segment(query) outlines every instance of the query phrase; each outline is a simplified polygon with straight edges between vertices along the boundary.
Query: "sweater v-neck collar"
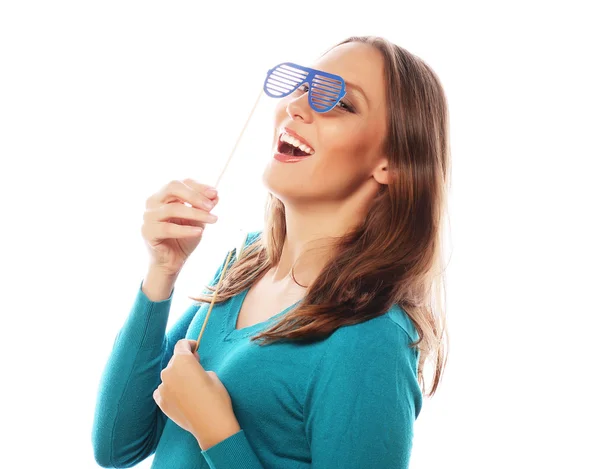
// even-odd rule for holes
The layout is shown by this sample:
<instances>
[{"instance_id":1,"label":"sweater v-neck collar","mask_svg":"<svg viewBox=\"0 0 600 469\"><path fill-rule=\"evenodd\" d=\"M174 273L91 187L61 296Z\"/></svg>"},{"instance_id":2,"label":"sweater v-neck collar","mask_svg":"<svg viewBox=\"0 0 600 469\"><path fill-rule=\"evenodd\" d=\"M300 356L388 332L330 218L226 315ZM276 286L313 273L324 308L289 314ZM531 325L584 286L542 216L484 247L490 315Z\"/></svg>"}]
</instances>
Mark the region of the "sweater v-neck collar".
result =
<instances>
[{"instance_id":1,"label":"sweater v-neck collar","mask_svg":"<svg viewBox=\"0 0 600 469\"><path fill-rule=\"evenodd\" d=\"M298 305L303 300L300 300L264 321L239 329L235 328L241 309L242 305L250 289L251 288L247 288L234 297L230 299L229 311L223 315L224 323L225 341L230 341L248 337L257 333L261 330L265 328L277 319Z\"/></svg>"}]
</instances>

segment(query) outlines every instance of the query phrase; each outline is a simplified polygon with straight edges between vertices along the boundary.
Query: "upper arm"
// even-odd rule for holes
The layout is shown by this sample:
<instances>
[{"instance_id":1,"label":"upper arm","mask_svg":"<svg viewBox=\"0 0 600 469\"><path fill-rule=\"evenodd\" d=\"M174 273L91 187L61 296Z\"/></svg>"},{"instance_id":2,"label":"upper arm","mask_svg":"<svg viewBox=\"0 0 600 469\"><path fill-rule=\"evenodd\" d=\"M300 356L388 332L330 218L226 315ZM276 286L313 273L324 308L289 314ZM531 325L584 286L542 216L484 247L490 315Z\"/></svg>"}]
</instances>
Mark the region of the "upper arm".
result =
<instances>
[{"instance_id":1,"label":"upper arm","mask_svg":"<svg viewBox=\"0 0 600 469\"><path fill-rule=\"evenodd\" d=\"M348 327L338 330L339 334L328 345L310 380L305 401L305 414L306 434L311 450L313 469L337 468L354 469L373 467L384 469L401 469L408 468L412 446L413 430L416 409L421 405L421 394L416 373L416 354L408 346L410 339L404 330L387 318L377 318L378 324L386 327L367 327Z\"/></svg>"}]
</instances>

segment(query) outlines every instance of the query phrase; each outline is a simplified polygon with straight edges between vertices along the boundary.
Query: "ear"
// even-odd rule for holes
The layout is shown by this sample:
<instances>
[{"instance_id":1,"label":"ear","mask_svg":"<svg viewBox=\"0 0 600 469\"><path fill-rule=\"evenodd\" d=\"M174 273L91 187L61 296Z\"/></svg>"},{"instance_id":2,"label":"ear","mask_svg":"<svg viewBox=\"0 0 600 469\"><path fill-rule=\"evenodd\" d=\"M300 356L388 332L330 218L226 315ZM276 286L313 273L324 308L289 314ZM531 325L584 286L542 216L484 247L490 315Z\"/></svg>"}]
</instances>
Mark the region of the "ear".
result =
<instances>
[{"instance_id":1,"label":"ear","mask_svg":"<svg viewBox=\"0 0 600 469\"><path fill-rule=\"evenodd\" d=\"M389 184L390 172L389 168L388 159L384 157L378 163L374 170L372 175L375 180L380 184Z\"/></svg>"}]
</instances>

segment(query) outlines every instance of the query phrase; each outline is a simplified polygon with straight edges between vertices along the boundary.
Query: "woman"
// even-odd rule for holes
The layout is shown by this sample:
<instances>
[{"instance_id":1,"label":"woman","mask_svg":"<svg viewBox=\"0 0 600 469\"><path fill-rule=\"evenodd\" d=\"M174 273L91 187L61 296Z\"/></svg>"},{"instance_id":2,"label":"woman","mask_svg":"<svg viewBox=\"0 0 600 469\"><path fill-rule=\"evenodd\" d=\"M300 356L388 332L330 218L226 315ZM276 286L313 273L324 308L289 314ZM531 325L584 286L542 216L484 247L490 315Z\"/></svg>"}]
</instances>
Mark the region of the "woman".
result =
<instances>
[{"instance_id":1,"label":"woman","mask_svg":"<svg viewBox=\"0 0 600 469\"><path fill-rule=\"evenodd\" d=\"M262 175L269 192L264 230L251 233L235 262L222 262L205 294L165 333L175 281L185 261L198 244L205 224L217 222L210 211L219 200L215 190L191 180L174 181L148 199L142 232L151 253L150 266L128 318L117 337L101 381L93 430L96 462L105 467L129 467L155 453L152 468L240 468L389 469L408 468L412 443L414 422L421 410L424 361L431 357L435 369L430 395L436 391L445 364L443 316L435 300L440 298L442 218L445 210L449 160L446 100L437 76L423 61L381 38L353 37L332 48L313 65L314 69L343 77L347 94L328 112L317 112L307 92L313 84L304 84L279 102L275 112L274 156ZM217 283L225 273L197 353L194 348Z\"/></svg>"}]
</instances>

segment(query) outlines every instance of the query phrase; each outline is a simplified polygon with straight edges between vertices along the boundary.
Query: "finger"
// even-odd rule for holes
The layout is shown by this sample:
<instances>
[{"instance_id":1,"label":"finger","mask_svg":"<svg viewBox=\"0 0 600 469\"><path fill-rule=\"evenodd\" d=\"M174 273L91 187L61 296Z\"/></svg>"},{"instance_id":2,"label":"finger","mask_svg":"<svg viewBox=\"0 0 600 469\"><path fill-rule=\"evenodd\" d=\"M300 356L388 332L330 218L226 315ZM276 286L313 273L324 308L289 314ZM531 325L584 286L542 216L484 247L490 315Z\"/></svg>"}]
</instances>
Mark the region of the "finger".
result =
<instances>
[{"instance_id":1,"label":"finger","mask_svg":"<svg viewBox=\"0 0 600 469\"><path fill-rule=\"evenodd\" d=\"M183 204L177 204L173 203L160 205L159 207L147 209L144 213L143 218L146 223L151 223L155 222L168 221L172 219L179 219L202 222L203 223L213 223L217 221L218 217L210 212L214 206L206 206L202 208L189 207Z\"/></svg>"},{"instance_id":2,"label":"finger","mask_svg":"<svg viewBox=\"0 0 600 469\"><path fill-rule=\"evenodd\" d=\"M163 204L171 203L177 201L186 202L193 206L202 207L205 202L215 202L216 195L212 195L210 186L196 183L191 187L183 181L173 180L167 184L156 193L149 197L146 201L146 208L155 208Z\"/></svg>"},{"instance_id":3,"label":"finger","mask_svg":"<svg viewBox=\"0 0 600 469\"><path fill-rule=\"evenodd\" d=\"M148 241L152 243L166 239L173 239L197 237L203 233L204 227L191 225L180 225L173 223L160 222L155 224L142 224L141 231L143 237Z\"/></svg>"},{"instance_id":4,"label":"finger","mask_svg":"<svg viewBox=\"0 0 600 469\"><path fill-rule=\"evenodd\" d=\"M215 187L205 184L199 182L195 180L190 178L183 179L183 183L187 185L198 192L203 194L212 199L218 196L218 191Z\"/></svg>"},{"instance_id":5,"label":"finger","mask_svg":"<svg viewBox=\"0 0 600 469\"><path fill-rule=\"evenodd\" d=\"M142 230L142 234L146 240L158 240L194 236L198 236L202 231L196 228L204 230L207 223L212 224L216 223L218 219L216 215L209 213L206 210L193 208L182 204L165 204L155 209L148 209L144 212Z\"/></svg>"},{"instance_id":6,"label":"finger","mask_svg":"<svg viewBox=\"0 0 600 469\"><path fill-rule=\"evenodd\" d=\"M159 407L161 407L162 399L161 400L160 390L159 392L160 385L158 388L154 390L153 394L153 398Z\"/></svg>"},{"instance_id":7,"label":"finger","mask_svg":"<svg viewBox=\"0 0 600 469\"><path fill-rule=\"evenodd\" d=\"M177 354L193 354L193 351L196 344L196 340L185 339L181 339L175 344L174 351L174 355Z\"/></svg>"}]
</instances>

